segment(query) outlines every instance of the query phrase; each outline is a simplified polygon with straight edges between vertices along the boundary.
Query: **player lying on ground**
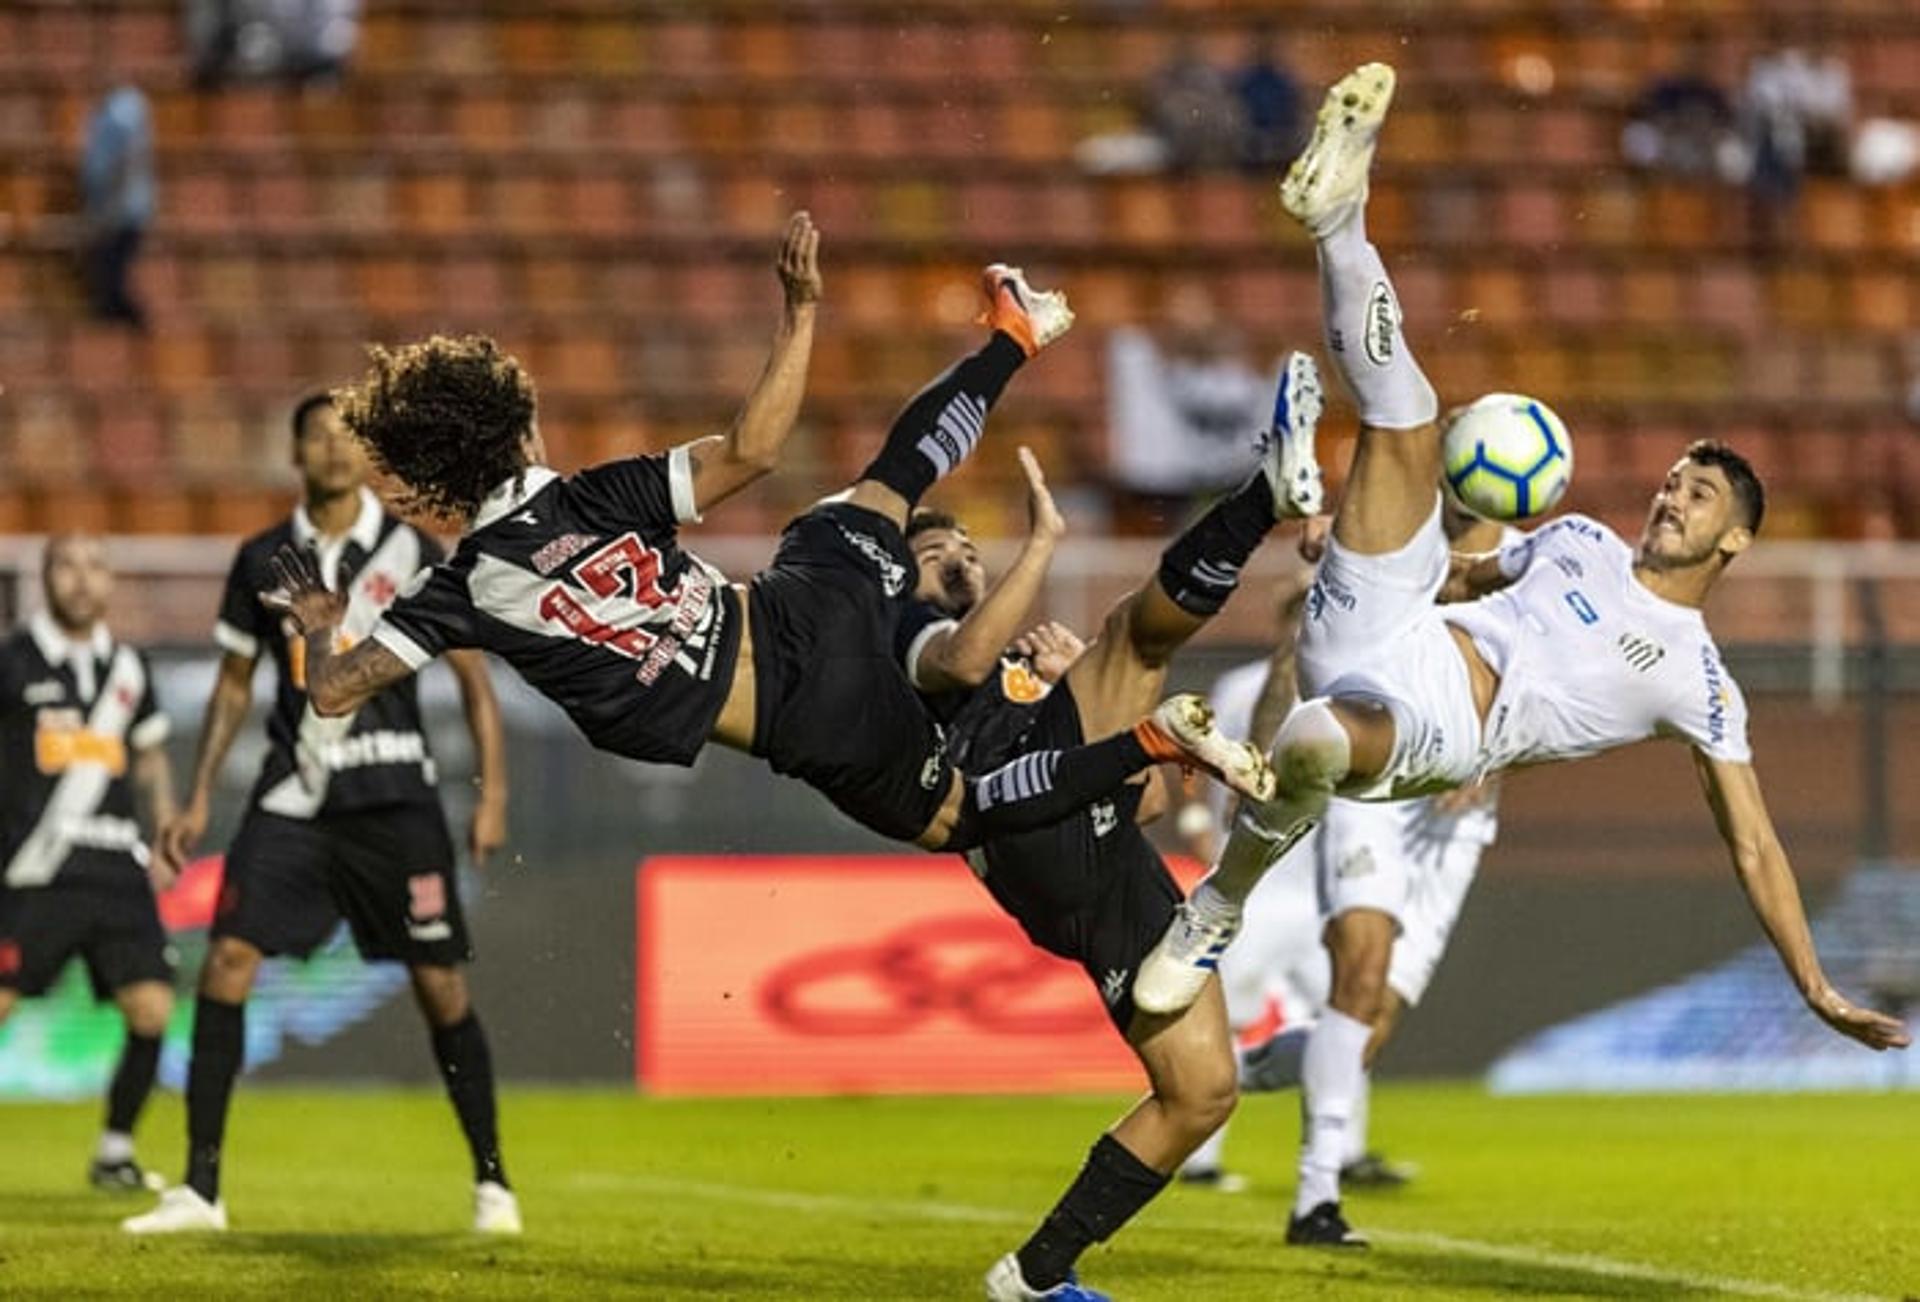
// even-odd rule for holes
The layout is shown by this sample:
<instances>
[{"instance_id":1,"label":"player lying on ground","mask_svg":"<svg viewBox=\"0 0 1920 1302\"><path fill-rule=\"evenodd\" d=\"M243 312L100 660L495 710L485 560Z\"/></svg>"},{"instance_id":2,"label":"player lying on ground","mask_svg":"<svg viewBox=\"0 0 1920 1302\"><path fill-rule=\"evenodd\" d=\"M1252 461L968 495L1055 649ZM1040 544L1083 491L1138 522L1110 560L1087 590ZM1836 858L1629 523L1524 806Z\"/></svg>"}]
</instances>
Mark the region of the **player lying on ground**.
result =
<instances>
[{"instance_id":1,"label":"player lying on ground","mask_svg":"<svg viewBox=\"0 0 1920 1302\"><path fill-rule=\"evenodd\" d=\"M174 795L164 744L169 720L158 712L145 657L111 637L105 622L113 581L100 538L59 533L46 543L42 577L47 607L0 645L0 754L5 765L0 795L0 1025L20 999L45 995L70 957L84 957L96 999L116 1002L127 1033L109 1088L105 1124L88 1171L91 1183L105 1189L140 1189L145 1175L135 1161L132 1131L153 1084L172 1003L172 965L153 891L173 880L167 865L149 855L136 814L156 830L174 815Z\"/></svg>"},{"instance_id":2,"label":"player lying on ground","mask_svg":"<svg viewBox=\"0 0 1920 1302\"><path fill-rule=\"evenodd\" d=\"M296 551L283 552L280 589L266 596L305 632L312 697L322 713L346 712L451 648L491 649L564 709L595 746L635 759L688 765L709 739L764 757L776 772L802 779L870 830L932 849L967 849L996 831L1048 825L1161 759L1188 762L1247 790L1272 790L1264 756L1215 735L1198 698L1176 698L1128 730L1082 748L1022 757L1023 768L964 778L890 650L900 610L912 591L912 559L900 530L918 497L972 452L991 404L1021 365L1072 324L1063 297L1031 291L1017 270L987 269L989 341L911 401L859 482L790 523L771 566L742 591L679 545L678 528L769 471L798 413L818 298L817 235L803 213L792 222L778 263L787 303L770 362L730 433L561 478L546 466L530 379L488 339L438 339L377 356L373 374L340 396L346 423L417 504L462 521L465 532L450 562L424 572L361 643L342 653L333 644L342 604Z\"/></svg>"},{"instance_id":3,"label":"player lying on ground","mask_svg":"<svg viewBox=\"0 0 1920 1302\"><path fill-rule=\"evenodd\" d=\"M292 418L292 458L303 479L303 499L290 518L242 544L231 569L213 635L223 652L202 725L190 799L161 835L160 856L177 870L206 831L212 794L229 750L250 712L255 668L264 653L274 662L276 685L262 769L224 864L218 907L199 981L187 1091L188 1158L184 1183L165 1191L157 1208L123 1223L134 1234L226 1229L227 1213L220 1192L224 1137L233 1089L244 1062L246 1004L265 956L309 957L346 919L363 960L403 962L473 1163L475 1230L518 1233L522 1221L501 1157L490 1046L471 1002L464 966L473 957L457 887L455 849L442 808L414 682L402 682L370 698L349 717L322 719L307 706L303 643L256 600L276 551L290 542L313 548L331 583L349 592L341 636L363 638L401 587L442 552L429 537L384 511L367 485L368 461L324 392L297 403ZM477 652L449 655L472 736L479 790L468 842L476 867L505 840L505 745L487 669Z\"/></svg>"},{"instance_id":4,"label":"player lying on ground","mask_svg":"<svg viewBox=\"0 0 1920 1302\"><path fill-rule=\"evenodd\" d=\"M1488 782L1417 800L1375 803L1333 798L1321 825L1291 852L1305 862L1266 873L1245 902L1241 930L1218 964L1230 1022L1239 1039L1239 1084L1243 1093L1301 1088L1303 1058L1338 974L1353 970L1328 954L1347 919L1360 908L1384 910L1396 924L1387 970L1371 975L1385 986L1366 1060L1369 1071L1408 1009L1418 1005L1444 953L1483 852L1496 835L1495 783ZM1224 674L1210 694L1220 727L1266 747L1295 699L1294 639L1306 594L1305 582L1282 595L1279 640L1271 657ZM1405 1185L1413 1171L1368 1148L1370 1078L1362 1077L1339 1153L1338 1185L1378 1188ZM1233 1192L1246 1183L1223 1168L1225 1129L1221 1128L1181 1168L1181 1180ZM1503 527L1449 508L1445 522L1451 544L1466 550L1485 550L1502 541ZM1309 1086L1302 1095L1303 1116L1311 1119L1319 1091Z\"/></svg>"},{"instance_id":5,"label":"player lying on ground","mask_svg":"<svg viewBox=\"0 0 1920 1302\"><path fill-rule=\"evenodd\" d=\"M1064 527L1031 456L1021 449L1029 484L1030 535L1016 563L990 589L966 531L952 517L921 513L908 524L908 539L918 565L917 601L901 624L898 644L904 668L948 726L963 766L991 766L1022 750L1066 749L1125 727L1160 697L1172 655L1219 611L1236 588L1241 569L1279 519L1307 517L1319 509L1322 488L1312 446L1321 388L1310 358L1296 353L1287 358L1264 462L1244 486L1222 499L1168 547L1155 574L1115 605L1084 655L1071 631L1045 624L1001 657L1042 583L1055 541ZM1039 947L1082 965L1147 1074L1151 1091L1094 1144L1077 1179L1025 1244L996 1263L987 1277L987 1295L1001 1302L1040 1297L1093 1298L1073 1277L1074 1262L1091 1244L1107 1239L1157 1195L1192 1148L1222 1124L1235 1103L1234 1062L1223 1002L1213 981L1191 1007L1164 1017L1138 1012L1129 993L1135 966L1175 915L1181 892L1138 824L1145 787L1130 783L1048 828L991 836L967 857L989 891Z\"/></svg>"},{"instance_id":6,"label":"player lying on ground","mask_svg":"<svg viewBox=\"0 0 1920 1302\"><path fill-rule=\"evenodd\" d=\"M1746 461L1719 443L1692 444L1654 496L1637 548L1590 518L1566 516L1490 556L1450 559L1439 514L1440 442L1437 398L1408 350L1386 272L1364 229L1369 164L1394 85L1392 69L1371 63L1331 89L1310 143L1281 186L1284 205L1317 239L1329 346L1357 400L1362 422L1349 481L1309 601L1297 651L1303 700L1285 719L1272 752L1281 787L1274 801L1246 802L1218 862L1141 969L1134 992L1141 1007L1171 1012L1199 997L1258 877L1313 826L1332 794L1394 800L1465 785L1507 767L1581 757L1654 736L1685 740L1741 885L1806 1004L1832 1027L1874 1049L1906 1046L1909 1034L1898 1020L1851 1003L1828 983L1817 958L1793 873L1768 814L1748 748L1744 702L1707 630L1700 609L1717 578L1752 541L1764 513L1764 491ZM1336 1100L1356 1094L1380 993L1377 985L1344 1004L1339 990L1314 1039L1327 1110L1307 1145L1321 1147L1303 1165L1321 1173L1336 1169L1343 1120ZM1305 1217L1323 1220L1322 1240L1345 1237L1330 1183L1301 1191ZM1470 601L1443 608L1433 603L1443 588Z\"/></svg>"}]
</instances>

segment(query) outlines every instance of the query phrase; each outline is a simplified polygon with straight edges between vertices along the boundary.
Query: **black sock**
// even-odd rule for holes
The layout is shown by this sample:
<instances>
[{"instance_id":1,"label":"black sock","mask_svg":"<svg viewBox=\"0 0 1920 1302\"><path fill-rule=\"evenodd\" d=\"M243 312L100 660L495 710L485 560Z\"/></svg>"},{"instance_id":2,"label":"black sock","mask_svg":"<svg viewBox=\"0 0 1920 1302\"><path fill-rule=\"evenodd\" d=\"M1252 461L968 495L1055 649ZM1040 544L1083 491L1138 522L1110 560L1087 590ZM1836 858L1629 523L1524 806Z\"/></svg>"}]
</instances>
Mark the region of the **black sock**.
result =
<instances>
[{"instance_id":1,"label":"black sock","mask_svg":"<svg viewBox=\"0 0 1920 1302\"><path fill-rule=\"evenodd\" d=\"M506 1187L508 1183L499 1149L493 1069L487 1040L476 1015L470 1012L465 1019L451 1026L431 1028L432 1048L450 1099L472 1154L475 1182L492 1181Z\"/></svg>"},{"instance_id":2,"label":"black sock","mask_svg":"<svg viewBox=\"0 0 1920 1302\"><path fill-rule=\"evenodd\" d=\"M187 1089L189 1148L186 1183L209 1202L218 1200L221 1152L232 1089L244 1059L244 1004L230 1004L202 995L197 999Z\"/></svg>"},{"instance_id":3,"label":"black sock","mask_svg":"<svg viewBox=\"0 0 1920 1302\"><path fill-rule=\"evenodd\" d=\"M1277 521L1272 493L1263 472L1256 472L1247 483L1215 504L1166 548L1158 572L1159 584L1176 605L1196 616L1210 617L1218 613L1237 586L1241 569Z\"/></svg>"},{"instance_id":4,"label":"black sock","mask_svg":"<svg viewBox=\"0 0 1920 1302\"><path fill-rule=\"evenodd\" d=\"M1016 370L1026 361L1025 351L1010 336L996 331L981 349L958 362L919 393L897 417L879 454L859 478L879 481L914 504L938 480L954 470L969 456L981 435L987 414Z\"/></svg>"},{"instance_id":5,"label":"black sock","mask_svg":"<svg viewBox=\"0 0 1920 1302\"><path fill-rule=\"evenodd\" d=\"M106 1131L130 1135L153 1086L161 1048L161 1037L140 1035L128 1030L119 1062L109 1088Z\"/></svg>"},{"instance_id":6,"label":"black sock","mask_svg":"<svg viewBox=\"0 0 1920 1302\"><path fill-rule=\"evenodd\" d=\"M942 849L961 853L994 837L1046 827L1069 817L1155 762L1131 729L1098 742L1066 750L1032 751L978 778L968 777L962 812Z\"/></svg>"},{"instance_id":7,"label":"black sock","mask_svg":"<svg viewBox=\"0 0 1920 1302\"><path fill-rule=\"evenodd\" d=\"M1105 1241L1168 1185L1169 1178L1147 1166L1110 1135L1103 1135L1090 1150L1089 1156L1075 1182L1017 1254L1022 1277L1029 1288L1043 1292L1064 1281L1081 1254L1093 1243Z\"/></svg>"}]
</instances>

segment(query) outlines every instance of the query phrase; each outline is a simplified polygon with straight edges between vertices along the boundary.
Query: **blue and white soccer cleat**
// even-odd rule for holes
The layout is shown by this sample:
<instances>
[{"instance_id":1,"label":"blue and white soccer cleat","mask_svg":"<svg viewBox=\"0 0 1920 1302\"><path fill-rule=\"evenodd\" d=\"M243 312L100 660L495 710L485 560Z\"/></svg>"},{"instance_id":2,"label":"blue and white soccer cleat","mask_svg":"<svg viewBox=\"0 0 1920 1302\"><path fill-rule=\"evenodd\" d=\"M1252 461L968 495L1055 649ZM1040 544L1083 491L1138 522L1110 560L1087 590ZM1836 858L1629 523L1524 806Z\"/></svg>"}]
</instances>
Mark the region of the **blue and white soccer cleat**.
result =
<instances>
[{"instance_id":1,"label":"blue and white soccer cleat","mask_svg":"<svg viewBox=\"0 0 1920 1302\"><path fill-rule=\"evenodd\" d=\"M1282 519L1303 518L1318 514L1324 509L1324 486L1315 446L1317 425L1324 409L1324 392L1317 366L1309 354L1293 350L1284 360L1274 406L1273 421L1262 446L1262 468L1271 490L1277 516Z\"/></svg>"},{"instance_id":2,"label":"blue and white soccer cleat","mask_svg":"<svg viewBox=\"0 0 1920 1302\"><path fill-rule=\"evenodd\" d=\"M1367 63L1331 86L1317 115L1313 136L1281 182L1280 193L1284 208L1318 239L1341 227L1367 199L1369 173L1377 138L1395 91L1395 70L1383 63Z\"/></svg>"},{"instance_id":3,"label":"blue and white soccer cleat","mask_svg":"<svg viewBox=\"0 0 1920 1302\"><path fill-rule=\"evenodd\" d=\"M1194 1003L1236 935L1241 921L1241 912L1235 908L1230 915L1217 918L1202 918L1187 904L1180 905L1166 931L1140 965L1132 988L1136 1006L1147 1013L1165 1015L1179 1013Z\"/></svg>"},{"instance_id":4,"label":"blue and white soccer cleat","mask_svg":"<svg viewBox=\"0 0 1920 1302\"><path fill-rule=\"evenodd\" d=\"M1070 1272L1067 1280L1046 1290L1034 1290L1023 1280L1016 1254L1008 1253L991 1268L985 1278L986 1296L990 1302L1036 1302L1041 1299L1051 1302L1112 1302L1111 1296L1080 1284L1076 1275Z\"/></svg>"}]
</instances>

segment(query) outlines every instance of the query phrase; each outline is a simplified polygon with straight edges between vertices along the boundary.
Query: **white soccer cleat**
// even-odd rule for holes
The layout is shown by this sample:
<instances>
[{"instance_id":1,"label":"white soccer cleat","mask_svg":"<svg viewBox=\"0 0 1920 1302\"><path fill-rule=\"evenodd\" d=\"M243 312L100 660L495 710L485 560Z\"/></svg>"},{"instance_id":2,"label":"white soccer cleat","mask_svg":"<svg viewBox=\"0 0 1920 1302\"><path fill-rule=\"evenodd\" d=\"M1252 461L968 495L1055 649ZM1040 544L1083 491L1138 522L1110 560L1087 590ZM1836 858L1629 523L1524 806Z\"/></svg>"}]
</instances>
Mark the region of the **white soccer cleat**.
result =
<instances>
[{"instance_id":1,"label":"white soccer cleat","mask_svg":"<svg viewBox=\"0 0 1920 1302\"><path fill-rule=\"evenodd\" d=\"M1180 694L1166 699L1135 731L1150 756L1157 762L1175 763L1208 773L1237 793L1259 802L1272 799L1278 782L1268 758L1250 743L1225 736L1215 728L1213 711L1204 698L1194 694Z\"/></svg>"},{"instance_id":2,"label":"white soccer cleat","mask_svg":"<svg viewBox=\"0 0 1920 1302\"><path fill-rule=\"evenodd\" d=\"M1080 1284L1076 1275L1070 1271L1067 1280L1047 1290L1036 1290L1027 1284L1021 1272L1017 1257L1014 1253L1008 1253L991 1267L984 1278L985 1296L992 1302L1113 1302L1108 1295Z\"/></svg>"},{"instance_id":3,"label":"white soccer cleat","mask_svg":"<svg viewBox=\"0 0 1920 1302\"><path fill-rule=\"evenodd\" d=\"M524 1230L516 1195L508 1188L494 1181L485 1181L476 1185L474 1196L475 1209L473 1231L480 1234L518 1235Z\"/></svg>"},{"instance_id":4,"label":"white soccer cleat","mask_svg":"<svg viewBox=\"0 0 1920 1302\"><path fill-rule=\"evenodd\" d=\"M1368 177L1377 137L1394 93L1396 77L1391 65L1368 62L1331 86L1319 110L1313 135L1280 184L1283 206L1318 239L1340 226L1356 208L1364 205L1368 192Z\"/></svg>"},{"instance_id":5,"label":"white soccer cleat","mask_svg":"<svg viewBox=\"0 0 1920 1302\"><path fill-rule=\"evenodd\" d=\"M1321 513L1324 508L1324 485L1315 445L1318 422L1324 409L1324 392L1317 366L1309 354L1295 350L1285 357L1275 401L1273 419L1262 453L1262 468L1271 490L1278 518L1304 518Z\"/></svg>"},{"instance_id":6,"label":"white soccer cleat","mask_svg":"<svg viewBox=\"0 0 1920 1302\"><path fill-rule=\"evenodd\" d=\"M1018 342L1029 357L1063 336L1074 324L1075 318L1063 291L1037 291L1027 283L1022 269L996 263L984 268L981 279L987 305L978 319L979 323L1008 334Z\"/></svg>"},{"instance_id":7,"label":"white soccer cleat","mask_svg":"<svg viewBox=\"0 0 1920 1302\"><path fill-rule=\"evenodd\" d=\"M1140 965L1133 984L1133 996L1136 1007L1151 1014L1169 1015L1181 1012L1195 1003L1239 929L1241 915L1237 907L1227 918L1203 919L1187 904L1181 904L1166 931Z\"/></svg>"},{"instance_id":8,"label":"white soccer cleat","mask_svg":"<svg viewBox=\"0 0 1920 1302\"><path fill-rule=\"evenodd\" d=\"M138 1235L204 1232L224 1232L229 1228L224 1201L209 1202L190 1186L181 1185L167 1188L161 1194L159 1204L149 1212L124 1219L121 1223L122 1231Z\"/></svg>"}]
</instances>

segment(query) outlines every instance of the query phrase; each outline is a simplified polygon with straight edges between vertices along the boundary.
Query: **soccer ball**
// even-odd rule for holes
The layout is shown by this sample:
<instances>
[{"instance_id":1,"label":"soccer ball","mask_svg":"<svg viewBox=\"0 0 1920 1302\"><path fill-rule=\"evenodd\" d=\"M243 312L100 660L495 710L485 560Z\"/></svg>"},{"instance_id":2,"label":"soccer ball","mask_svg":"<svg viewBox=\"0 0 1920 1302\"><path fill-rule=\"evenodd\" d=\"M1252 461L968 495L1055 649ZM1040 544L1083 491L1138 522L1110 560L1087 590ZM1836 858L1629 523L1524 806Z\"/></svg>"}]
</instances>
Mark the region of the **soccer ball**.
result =
<instances>
[{"instance_id":1,"label":"soccer ball","mask_svg":"<svg viewBox=\"0 0 1920 1302\"><path fill-rule=\"evenodd\" d=\"M1483 396L1454 414L1443 434L1443 465L1447 484L1461 505L1476 515L1498 521L1521 521L1548 511L1560 500L1571 478L1573 466L1571 440L1563 421L1544 403L1520 394L1494 393Z\"/></svg>"}]
</instances>

